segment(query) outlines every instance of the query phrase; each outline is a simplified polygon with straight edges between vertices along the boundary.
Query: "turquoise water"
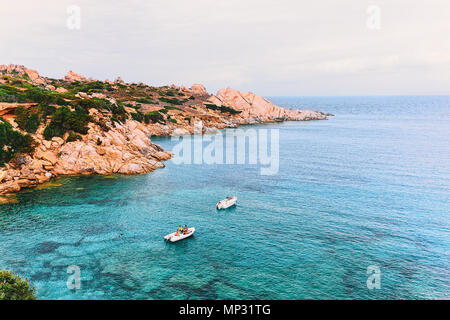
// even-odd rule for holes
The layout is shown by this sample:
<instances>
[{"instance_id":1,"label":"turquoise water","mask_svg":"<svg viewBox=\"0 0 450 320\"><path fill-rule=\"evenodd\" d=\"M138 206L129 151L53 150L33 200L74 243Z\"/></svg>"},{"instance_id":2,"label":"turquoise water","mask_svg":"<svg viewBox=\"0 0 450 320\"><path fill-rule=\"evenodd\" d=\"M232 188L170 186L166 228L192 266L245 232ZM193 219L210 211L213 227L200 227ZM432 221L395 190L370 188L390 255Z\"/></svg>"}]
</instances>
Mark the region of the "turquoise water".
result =
<instances>
[{"instance_id":1,"label":"turquoise water","mask_svg":"<svg viewBox=\"0 0 450 320\"><path fill-rule=\"evenodd\" d=\"M275 97L271 101L286 107L306 106L335 114L329 121L291 122L254 126L250 128L280 129L280 165L278 175L261 176L259 165L177 165L169 161L166 168L141 176L85 177L63 178L55 181L62 186L21 192L17 196L18 202L0 206L0 269L9 269L28 277L37 288L38 297L46 299L408 299L450 298L450 97L363 97L291 98ZM197 229L194 237L175 244L164 243L163 236L186 222ZM69 290L66 285L68 265L78 265L81 270L81 289ZM369 290L366 285L368 266L379 266L381 273L381 289ZM215 211L215 202L231 194L239 195L238 207L222 212ZM175 143L167 138L156 138L155 142L170 150Z\"/></svg>"}]
</instances>

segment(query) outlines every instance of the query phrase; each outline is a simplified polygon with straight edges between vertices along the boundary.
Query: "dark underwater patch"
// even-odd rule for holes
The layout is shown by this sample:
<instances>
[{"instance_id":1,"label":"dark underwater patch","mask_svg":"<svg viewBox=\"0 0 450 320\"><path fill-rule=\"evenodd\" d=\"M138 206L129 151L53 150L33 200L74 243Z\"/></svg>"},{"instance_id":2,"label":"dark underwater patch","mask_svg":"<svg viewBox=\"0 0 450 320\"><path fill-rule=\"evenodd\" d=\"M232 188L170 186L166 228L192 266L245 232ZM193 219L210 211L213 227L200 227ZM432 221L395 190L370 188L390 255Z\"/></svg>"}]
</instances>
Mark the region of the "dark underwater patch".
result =
<instances>
[{"instance_id":1,"label":"dark underwater patch","mask_svg":"<svg viewBox=\"0 0 450 320\"><path fill-rule=\"evenodd\" d=\"M52 241L44 241L46 242L39 243L35 248L36 252L40 254L48 253L52 253L53 252L59 247L63 245L63 243L60 243Z\"/></svg>"}]
</instances>

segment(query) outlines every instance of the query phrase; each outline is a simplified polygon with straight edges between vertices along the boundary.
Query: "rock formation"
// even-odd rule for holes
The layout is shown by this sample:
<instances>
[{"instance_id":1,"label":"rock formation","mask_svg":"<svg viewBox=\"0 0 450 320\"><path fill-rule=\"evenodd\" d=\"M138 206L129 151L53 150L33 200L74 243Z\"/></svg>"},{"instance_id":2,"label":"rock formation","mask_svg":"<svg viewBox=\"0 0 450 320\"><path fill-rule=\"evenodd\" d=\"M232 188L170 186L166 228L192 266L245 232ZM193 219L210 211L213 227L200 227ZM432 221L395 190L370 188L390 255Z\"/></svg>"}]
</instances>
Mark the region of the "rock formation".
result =
<instances>
[{"instance_id":1,"label":"rock formation","mask_svg":"<svg viewBox=\"0 0 450 320\"><path fill-rule=\"evenodd\" d=\"M209 97L208 101L218 106L224 105L235 109L241 112L239 116L249 122L263 122L283 120L301 121L306 120L323 120L328 119L326 115L318 111L302 110L291 110L279 107L273 104L264 98L255 94L250 92L245 93L229 88L218 90L217 94Z\"/></svg>"},{"instance_id":2,"label":"rock formation","mask_svg":"<svg viewBox=\"0 0 450 320\"><path fill-rule=\"evenodd\" d=\"M8 65L0 65L0 72L4 72L4 73L16 76L23 77L28 77L28 78L32 84L37 85L43 85L47 84L46 78L40 76L38 72L35 70L29 69L23 66L24 65L18 65L10 64Z\"/></svg>"},{"instance_id":3,"label":"rock formation","mask_svg":"<svg viewBox=\"0 0 450 320\"><path fill-rule=\"evenodd\" d=\"M52 177L63 175L96 174L138 174L150 172L158 168L164 167L162 161L170 159L170 153L164 152L161 147L150 142L150 131L142 124L133 120L127 120L123 125L117 124L106 132L96 124L89 124L90 128L87 135L80 141L66 142L63 138L54 137L50 141L46 140L39 134L35 134L34 138L39 144L32 155L23 156L20 168L13 164L7 164L0 172L0 194L16 192L22 188L29 187L48 181Z\"/></svg>"},{"instance_id":4,"label":"rock formation","mask_svg":"<svg viewBox=\"0 0 450 320\"><path fill-rule=\"evenodd\" d=\"M65 75L64 80L65 80L69 82L80 81L86 81L86 78L83 76L79 74L72 72L74 71L70 71Z\"/></svg>"},{"instance_id":5,"label":"rock formation","mask_svg":"<svg viewBox=\"0 0 450 320\"><path fill-rule=\"evenodd\" d=\"M193 84L191 87L192 94L200 96L203 96L208 95L208 94L205 87L203 85L199 84Z\"/></svg>"}]
</instances>

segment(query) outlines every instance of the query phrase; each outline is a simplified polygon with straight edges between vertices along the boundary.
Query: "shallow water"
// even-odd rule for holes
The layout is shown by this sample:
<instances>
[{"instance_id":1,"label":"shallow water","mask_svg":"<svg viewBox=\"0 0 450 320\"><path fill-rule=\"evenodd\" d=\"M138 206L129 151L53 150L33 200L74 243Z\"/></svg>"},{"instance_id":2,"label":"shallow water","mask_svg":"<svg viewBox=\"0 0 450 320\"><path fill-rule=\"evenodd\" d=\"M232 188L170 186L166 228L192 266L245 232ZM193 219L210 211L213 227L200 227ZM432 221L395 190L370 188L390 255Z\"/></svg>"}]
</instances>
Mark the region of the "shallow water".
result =
<instances>
[{"instance_id":1,"label":"shallow water","mask_svg":"<svg viewBox=\"0 0 450 320\"><path fill-rule=\"evenodd\" d=\"M169 160L164 168L146 175L73 177L59 179L45 188L23 191L16 196L18 202L0 205L0 269L9 269L28 277L37 288L38 297L46 299L383 299L450 298L450 97L314 97L298 98L270 98L274 103L287 107L304 106L336 114L329 121L289 122L250 127L280 130L280 165L278 175L262 176L258 165L177 165ZM198 229L193 237L174 244L164 243L163 236L185 223ZM78 265L81 270L81 290L69 290L66 286L68 265ZM381 289L368 290L366 283L368 266L378 266L381 271ZM215 208L216 202L233 193L239 198L237 207L219 213ZM168 138L154 138L155 142L171 150L175 143Z\"/></svg>"}]
</instances>

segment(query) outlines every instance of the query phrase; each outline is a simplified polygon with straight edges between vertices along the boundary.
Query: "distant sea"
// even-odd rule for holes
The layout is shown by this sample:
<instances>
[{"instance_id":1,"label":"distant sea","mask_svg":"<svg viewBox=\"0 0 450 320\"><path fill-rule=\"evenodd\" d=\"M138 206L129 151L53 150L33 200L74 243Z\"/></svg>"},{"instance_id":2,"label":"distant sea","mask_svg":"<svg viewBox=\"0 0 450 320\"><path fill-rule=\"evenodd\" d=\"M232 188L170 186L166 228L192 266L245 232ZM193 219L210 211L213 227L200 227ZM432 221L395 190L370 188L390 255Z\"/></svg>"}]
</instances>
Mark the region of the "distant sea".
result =
<instances>
[{"instance_id":1,"label":"distant sea","mask_svg":"<svg viewBox=\"0 0 450 320\"><path fill-rule=\"evenodd\" d=\"M396 96L392 97L269 97L271 101L283 107L312 109L336 114L327 121L289 122L252 126L251 128L278 129L280 138L280 162L278 175L262 176L258 165L186 165L168 161L165 167L146 175L126 176L89 176L60 178L44 188L23 191L16 196L17 202L0 206L0 269L8 269L29 278L36 287L38 297L44 299L425 299L450 298L450 96ZM179 224L195 226L197 230L193 237L174 244L164 243L163 236L175 230ZM81 273L81 289L69 290L66 285L69 265L79 266ZM214 204L228 195L238 195L238 204L234 209L217 212ZM378 269L379 288L368 289L367 280ZM169 138L153 138L155 142L170 150L176 144Z\"/></svg>"}]
</instances>

